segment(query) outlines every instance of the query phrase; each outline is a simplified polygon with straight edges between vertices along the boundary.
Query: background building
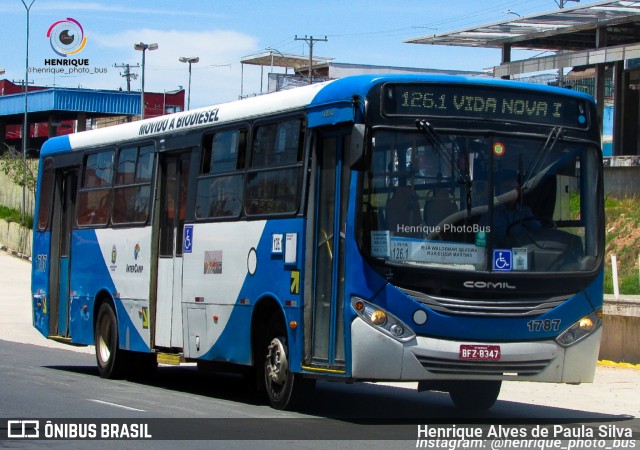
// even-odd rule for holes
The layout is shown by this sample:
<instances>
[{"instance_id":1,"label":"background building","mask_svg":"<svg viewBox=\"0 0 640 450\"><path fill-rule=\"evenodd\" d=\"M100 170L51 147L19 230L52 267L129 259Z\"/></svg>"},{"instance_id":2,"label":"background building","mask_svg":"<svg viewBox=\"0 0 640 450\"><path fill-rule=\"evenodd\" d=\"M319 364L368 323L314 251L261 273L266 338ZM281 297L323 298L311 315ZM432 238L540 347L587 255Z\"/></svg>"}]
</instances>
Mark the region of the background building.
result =
<instances>
[{"instance_id":1,"label":"background building","mask_svg":"<svg viewBox=\"0 0 640 450\"><path fill-rule=\"evenodd\" d=\"M62 88L38 86L28 86L28 120L29 128L27 148L27 156L37 156L42 145L49 137L69 134L79 131L113 125L137 119L140 113L140 92ZM24 87L5 79L0 81L0 152L9 146L18 149L22 149L22 134L25 100ZM185 90L181 90L159 93L145 93L145 117L150 118L184 110L185 100Z\"/></svg>"}]
</instances>

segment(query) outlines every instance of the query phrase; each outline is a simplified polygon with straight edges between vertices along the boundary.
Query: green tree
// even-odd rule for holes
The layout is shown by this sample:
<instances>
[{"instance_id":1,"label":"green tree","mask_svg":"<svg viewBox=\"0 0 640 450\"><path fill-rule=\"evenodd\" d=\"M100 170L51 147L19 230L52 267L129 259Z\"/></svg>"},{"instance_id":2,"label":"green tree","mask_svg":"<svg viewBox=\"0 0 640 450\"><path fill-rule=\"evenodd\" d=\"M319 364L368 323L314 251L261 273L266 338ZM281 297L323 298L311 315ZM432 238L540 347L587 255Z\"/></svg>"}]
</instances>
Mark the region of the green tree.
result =
<instances>
[{"instance_id":1,"label":"green tree","mask_svg":"<svg viewBox=\"0 0 640 450\"><path fill-rule=\"evenodd\" d=\"M10 178L13 183L19 186L23 186L30 190L31 194L35 194L35 191L37 179L37 174L27 160L24 160L21 153L13 147L4 144L5 150L0 155L0 169Z\"/></svg>"},{"instance_id":2,"label":"green tree","mask_svg":"<svg viewBox=\"0 0 640 450\"><path fill-rule=\"evenodd\" d=\"M34 165L30 164L28 160L23 159L22 153L11 146L5 143L4 148L0 148L0 170L5 173L14 184L29 190L34 196L37 182L37 171ZM31 221L32 217L32 212L22 211L22 221L25 224Z\"/></svg>"}]
</instances>

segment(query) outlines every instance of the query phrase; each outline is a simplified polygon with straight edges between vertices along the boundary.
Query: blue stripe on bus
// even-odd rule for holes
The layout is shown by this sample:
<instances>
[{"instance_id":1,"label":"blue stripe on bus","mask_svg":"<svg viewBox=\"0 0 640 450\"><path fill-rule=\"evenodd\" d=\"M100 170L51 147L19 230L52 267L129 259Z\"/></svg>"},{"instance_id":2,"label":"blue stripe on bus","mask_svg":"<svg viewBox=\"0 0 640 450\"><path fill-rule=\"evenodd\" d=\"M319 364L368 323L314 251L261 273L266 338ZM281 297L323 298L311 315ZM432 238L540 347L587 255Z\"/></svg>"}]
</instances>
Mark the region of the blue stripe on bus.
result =
<instances>
[{"instance_id":1,"label":"blue stripe on bus","mask_svg":"<svg viewBox=\"0 0 640 450\"><path fill-rule=\"evenodd\" d=\"M342 101L351 102L353 95L358 95L364 98L375 85L388 82L399 83L417 83L421 82L430 83L461 84L467 84L514 89L522 89L534 92L542 92L557 95L569 96L588 100L593 102L593 96L577 91L559 87L492 78L466 77L454 75L408 74L401 75L361 75L348 77L336 80L328 84L317 94L309 105L309 109L328 104ZM340 96L345 94L349 95L341 100Z\"/></svg>"},{"instance_id":2,"label":"blue stripe on bus","mask_svg":"<svg viewBox=\"0 0 640 450\"><path fill-rule=\"evenodd\" d=\"M50 232L35 232L32 253L33 267L31 285L33 294L37 294L38 298L33 297L33 326L44 336L49 337L49 315L50 307L49 302L50 296L49 292L50 260L49 253L51 234Z\"/></svg>"},{"instance_id":3,"label":"blue stripe on bus","mask_svg":"<svg viewBox=\"0 0 640 450\"><path fill-rule=\"evenodd\" d=\"M303 333L304 333L302 312L303 308L304 263L305 221L301 218L295 219L269 220L265 227L256 250L258 258L256 275L247 274L233 308L231 315L220 336L210 350L201 358L207 360L227 361L247 365L252 364L251 333L251 320L256 304L268 298L274 299L284 313L286 325L295 320L299 326L294 332L287 326L292 371L300 371L304 348ZM297 263L293 265L284 264L284 253L275 255L271 253L273 233L285 235L288 233L297 233ZM291 294L291 270L300 270L300 290L298 294ZM284 304L289 300L296 300L296 307L289 307ZM250 299L251 306L240 304L241 299Z\"/></svg>"},{"instance_id":4,"label":"blue stripe on bus","mask_svg":"<svg viewBox=\"0 0 640 450\"><path fill-rule=\"evenodd\" d=\"M71 290L73 294L72 309L71 337L73 343L88 345L94 345L94 332L93 328L95 309L95 297L102 291L107 292L113 301L115 306L119 332L119 347L131 350L149 352L149 346L140 335L119 298L113 296L117 291L112 279L111 272L102 254L95 230L73 230L72 246L71 285Z\"/></svg>"},{"instance_id":5,"label":"blue stripe on bus","mask_svg":"<svg viewBox=\"0 0 640 450\"><path fill-rule=\"evenodd\" d=\"M59 298L58 307L58 335L62 336L66 336L68 331L69 321L68 313L69 311L69 276L70 278L69 269L69 256L59 257L59 286L55 288L59 289L58 300Z\"/></svg>"},{"instance_id":6,"label":"blue stripe on bus","mask_svg":"<svg viewBox=\"0 0 640 450\"><path fill-rule=\"evenodd\" d=\"M554 339L564 330L583 317L602 307L602 302L596 300L602 298L603 279L601 275L583 291L578 293L574 297L545 313L534 317L490 317L486 316L478 317L442 314L412 299L390 284L373 299L373 303L389 310L419 335L437 338L449 339L454 336L459 340L493 341L510 342L520 341ZM561 320L557 329L550 328L546 330L542 327L532 331L528 323L533 320L542 321ZM413 314L419 309L427 311L428 319L424 325L418 326L413 321Z\"/></svg>"},{"instance_id":7,"label":"blue stripe on bus","mask_svg":"<svg viewBox=\"0 0 640 450\"><path fill-rule=\"evenodd\" d=\"M40 152L41 157L52 154L65 152L71 150L71 145L69 135L62 135L47 140L43 145Z\"/></svg>"}]
</instances>

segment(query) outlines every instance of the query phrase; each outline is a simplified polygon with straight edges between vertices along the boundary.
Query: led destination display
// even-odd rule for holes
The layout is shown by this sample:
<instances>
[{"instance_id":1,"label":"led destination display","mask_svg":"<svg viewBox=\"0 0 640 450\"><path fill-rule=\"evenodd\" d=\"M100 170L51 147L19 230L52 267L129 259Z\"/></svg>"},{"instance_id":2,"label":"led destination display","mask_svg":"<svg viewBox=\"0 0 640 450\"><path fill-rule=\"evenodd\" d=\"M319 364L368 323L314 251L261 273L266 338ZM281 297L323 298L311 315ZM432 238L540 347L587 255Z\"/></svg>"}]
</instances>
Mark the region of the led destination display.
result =
<instances>
[{"instance_id":1,"label":"led destination display","mask_svg":"<svg viewBox=\"0 0 640 450\"><path fill-rule=\"evenodd\" d=\"M383 113L391 116L472 118L508 122L524 122L576 128L586 128L588 124L586 101L576 98L552 95L543 92L537 93L515 90L511 91L463 85L403 84L389 84L384 87L383 102Z\"/></svg>"}]
</instances>

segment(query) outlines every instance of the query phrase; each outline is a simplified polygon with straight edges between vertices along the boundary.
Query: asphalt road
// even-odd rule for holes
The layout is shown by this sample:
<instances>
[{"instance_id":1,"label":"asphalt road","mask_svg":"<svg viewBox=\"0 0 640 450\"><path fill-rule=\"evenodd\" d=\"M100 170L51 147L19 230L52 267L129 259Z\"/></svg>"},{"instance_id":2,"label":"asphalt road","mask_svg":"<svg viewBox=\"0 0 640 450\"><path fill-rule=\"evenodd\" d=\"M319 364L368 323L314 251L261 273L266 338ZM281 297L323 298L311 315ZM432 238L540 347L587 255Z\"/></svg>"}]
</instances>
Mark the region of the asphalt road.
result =
<instances>
[{"instance_id":1,"label":"asphalt road","mask_svg":"<svg viewBox=\"0 0 640 450\"><path fill-rule=\"evenodd\" d=\"M563 423L610 424L640 432L640 370L633 368L598 366L595 383L576 386L554 384L505 382L497 403L490 411L470 415L455 409L447 394L431 392L417 393L414 384L352 384L319 382L306 407L298 412L284 412L273 410L247 391L241 378L230 374L202 374L192 365L177 367L160 367L154 379L104 380L98 377L92 348L69 347L47 340L32 328L29 306L30 264L0 252L0 421L0 432L6 425L6 420L36 418L55 421L59 419L140 421L151 424L155 437L171 435L171 424L182 428L177 437L197 435L207 439L225 439L212 442L189 441L179 446L210 448L214 446L232 448L362 448L362 439L369 440L367 448L415 448L418 424L512 424ZM61 446L65 442L65 448L87 448L87 441L40 441L31 441L29 445ZM126 441L126 447L176 448L175 441L155 441L144 443ZM122 448L123 441L98 441L90 443L100 447ZM9 441L16 446L23 441Z\"/></svg>"}]
</instances>

